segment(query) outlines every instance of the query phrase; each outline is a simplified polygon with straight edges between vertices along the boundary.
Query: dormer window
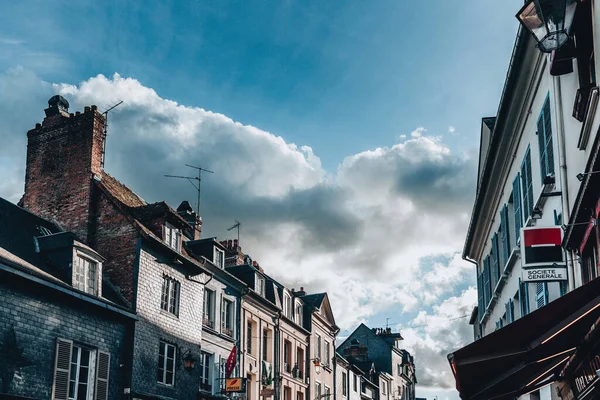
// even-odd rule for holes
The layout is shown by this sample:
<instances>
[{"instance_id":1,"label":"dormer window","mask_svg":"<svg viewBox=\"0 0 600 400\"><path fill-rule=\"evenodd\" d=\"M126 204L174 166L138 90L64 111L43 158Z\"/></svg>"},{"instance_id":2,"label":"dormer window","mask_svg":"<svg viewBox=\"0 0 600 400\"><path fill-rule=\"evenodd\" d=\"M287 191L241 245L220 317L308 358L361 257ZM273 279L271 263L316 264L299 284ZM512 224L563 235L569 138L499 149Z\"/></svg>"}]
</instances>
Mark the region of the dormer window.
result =
<instances>
[{"instance_id":1,"label":"dormer window","mask_svg":"<svg viewBox=\"0 0 600 400\"><path fill-rule=\"evenodd\" d=\"M168 223L164 224L164 241L172 248L177 251L180 251L181 234L180 230Z\"/></svg>"},{"instance_id":2,"label":"dormer window","mask_svg":"<svg viewBox=\"0 0 600 400\"><path fill-rule=\"evenodd\" d=\"M292 305L291 297L286 293L284 293L284 312L285 316L291 319L293 318Z\"/></svg>"},{"instance_id":3,"label":"dormer window","mask_svg":"<svg viewBox=\"0 0 600 400\"><path fill-rule=\"evenodd\" d=\"M300 302L296 302L295 310L296 308L295 317L295 321L298 325L302 326L302 305Z\"/></svg>"},{"instance_id":4,"label":"dormer window","mask_svg":"<svg viewBox=\"0 0 600 400\"><path fill-rule=\"evenodd\" d=\"M265 280L263 277L257 276L256 280L255 289L257 293L264 297L265 295Z\"/></svg>"},{"instance_id":5,"label":"dormer window","mask_svg":"<svg viewBox=\"0 0 600 400\"><path fill-rule=\"evenodd\" d=\"M224 269L224 263L225 255L224 251L221 250L215 247L214 250L214 264L220 268Z\"/></svg>"},{"instance_id":6,"label":"dormer window","mask_svg":"<svg viewBox=\"0 0 600 400\"><path fill-rule=\"evenodd\" d=\"M73 271L73 286L78 289L93 295L98 295L99 280L98 267L97 263L81 256L76 256Z\"/></svg>"}]
</instances>

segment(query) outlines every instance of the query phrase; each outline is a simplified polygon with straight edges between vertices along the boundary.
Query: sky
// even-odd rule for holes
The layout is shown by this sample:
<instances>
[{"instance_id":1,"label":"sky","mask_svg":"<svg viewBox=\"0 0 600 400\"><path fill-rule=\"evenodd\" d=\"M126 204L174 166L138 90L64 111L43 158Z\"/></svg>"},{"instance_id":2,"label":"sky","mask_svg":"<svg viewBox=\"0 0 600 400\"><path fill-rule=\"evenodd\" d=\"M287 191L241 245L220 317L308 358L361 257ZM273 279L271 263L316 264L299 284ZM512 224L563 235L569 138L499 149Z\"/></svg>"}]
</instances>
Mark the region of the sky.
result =
<instances>
[{"instance_id":1,"label":"sky","mask_svg":"<svg viewBox=\"0 0 600 400\"><path fill-rule=\"evenodd\" d=\"M328 291L342 338L363 321L372 327L388 325L402 332L405 347L415 355L419 397L458 399L445 355L473 340L467 316L476 302L474 268L460 258L474 197L481 118L496 114L518 24L514 16L522 1L433 0L428 2L402 1L231 0L122 2L106 1L11 2L3 5L0 22L0 196L17 203L23 192L27 131L42 121L48 98L59 92L71 102L71 113L95 103L101 111L121 100L125 102L111 113L105 169L150 202L165 200L175 207L183 200L195 201L195 191L187 182L163 178L164 174L184 175L194 173L183 164L198 164L215 172L202 179L203 236L234 237L226 228L241 220L241 246L273 277L293 288L304 286L308 292Z\"/></svg>"}]
</instances>

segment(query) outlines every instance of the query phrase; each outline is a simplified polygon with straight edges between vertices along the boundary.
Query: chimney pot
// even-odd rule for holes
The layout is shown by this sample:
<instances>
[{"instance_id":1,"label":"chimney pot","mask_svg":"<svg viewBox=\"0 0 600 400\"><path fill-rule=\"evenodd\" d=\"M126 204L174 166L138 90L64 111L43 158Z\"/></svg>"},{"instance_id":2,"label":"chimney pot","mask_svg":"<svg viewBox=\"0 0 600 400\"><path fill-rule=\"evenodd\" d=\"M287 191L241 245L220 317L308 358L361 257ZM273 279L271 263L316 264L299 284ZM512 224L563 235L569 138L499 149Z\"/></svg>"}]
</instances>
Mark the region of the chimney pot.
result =
<instances>
[{"instance_id":1,"label":"chimney pot","mask_svg":"<svg viewBox=\"0 0 600 400\"><path fill-rule=\"evenodd\" d=\"M85 106L84 109L84 113L89 113L91 110L89 106Z\"/></svg>"},{"instance_id":2,"label":"chimney pot","mask_svg":"<svg viewBox=\"0 0 600 400\"><path fill-rule=\"evenodd\" d=\"M227 240L227 248L230 249L232 248L232 240Z\"/></svg>"},{"instance_id":3,"label":"chimney pot","mask_svg":"<svg viewBox=\"0 0 600 400\"><path fill-rule=\"evenodd\" d=\"M97 110L97 106L95 105L91 105L91 110L96 111Z\"/></svg>"},{"instance_id":4,"label":"chimney pot","mask_svg":"<svg viewBox=\"0 0 600 400\"><path fill-rule=\"evenodd\" d=\"M300 291L304 291L304 287L300 287Z\"/></svg>"},{"instance_id":5,"label":"chimney pot","mask_svg":"<svg viewBox=\"0 0 600 400\"><path fill-rule=\"evenodd\" d=\"M42 124L40 123L36 123L36 127L35 125L36 129L38 128L41 128Z\"/></svg>"},{"instance_id":6,"label":"chimney pot","mask_svg":"<svg viewBox=\"0 0 600 400\"><path fill-rule=\"evenodd\" d=\"M78 116L82 113L80 111L76 111L75 115Z\"/></svg>"}]
</instances>

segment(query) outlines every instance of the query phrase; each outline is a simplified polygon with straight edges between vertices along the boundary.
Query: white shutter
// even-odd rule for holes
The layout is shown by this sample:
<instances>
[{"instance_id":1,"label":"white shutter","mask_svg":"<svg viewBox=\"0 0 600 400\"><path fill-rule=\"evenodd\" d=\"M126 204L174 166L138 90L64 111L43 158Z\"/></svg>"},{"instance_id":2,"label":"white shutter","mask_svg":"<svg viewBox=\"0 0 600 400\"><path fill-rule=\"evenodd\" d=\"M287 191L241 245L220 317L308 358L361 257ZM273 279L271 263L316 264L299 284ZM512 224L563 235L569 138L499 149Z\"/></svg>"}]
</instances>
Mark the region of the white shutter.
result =
<instances>
[{"instance_id":1,"label":"white shutter","mask_svg":"<svg viewBox=\"0 0 600 400\"><path fill-rule=\"evenodd\" d=\"M94 400L108 400L109 382L110 360L110 353L99 351L97 359L96 378L96 384Z\"/></svg>"},{"instance_id":2,"label":"white shutter","mask_svg":"<svg viewBox=\"0 0 600 400\"><path fill-rule=\"evenodd\" d=\"M68 397L70 374L70 367L72 354L73 344L71 340L62 339L58 338L56 346L54 380L52 390L52 400L67 400Z\"/></svg>"}]
</instances>

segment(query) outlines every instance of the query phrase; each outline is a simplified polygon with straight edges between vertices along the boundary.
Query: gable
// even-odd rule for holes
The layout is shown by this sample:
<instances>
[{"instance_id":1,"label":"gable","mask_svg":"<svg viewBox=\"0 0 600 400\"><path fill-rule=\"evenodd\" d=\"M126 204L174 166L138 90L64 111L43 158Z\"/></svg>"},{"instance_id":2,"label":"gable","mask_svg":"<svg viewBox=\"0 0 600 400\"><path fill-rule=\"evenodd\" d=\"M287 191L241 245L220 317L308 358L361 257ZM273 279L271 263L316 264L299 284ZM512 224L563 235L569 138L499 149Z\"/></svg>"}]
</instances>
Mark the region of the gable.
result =
<instances>
[{"instance_id":1,"label":"gable","mask_svg":"<svg viewBox=\"0 0 600 400\"><path fill-rule=\"evenodd\" d=\"M336 325L335 321L330 302L326 293L325 294L323 301L319 310L319 312L324 319L329 322L332 326L336 326Z\"/></svg>"}]
</instances>

